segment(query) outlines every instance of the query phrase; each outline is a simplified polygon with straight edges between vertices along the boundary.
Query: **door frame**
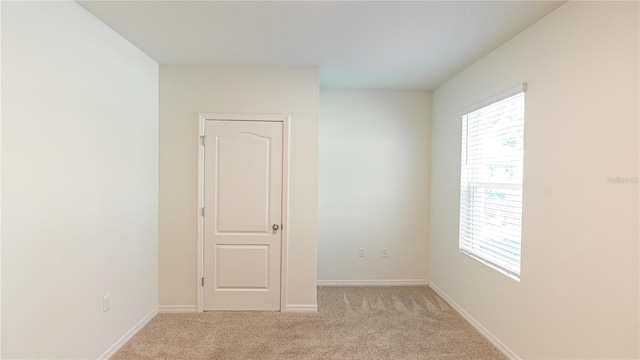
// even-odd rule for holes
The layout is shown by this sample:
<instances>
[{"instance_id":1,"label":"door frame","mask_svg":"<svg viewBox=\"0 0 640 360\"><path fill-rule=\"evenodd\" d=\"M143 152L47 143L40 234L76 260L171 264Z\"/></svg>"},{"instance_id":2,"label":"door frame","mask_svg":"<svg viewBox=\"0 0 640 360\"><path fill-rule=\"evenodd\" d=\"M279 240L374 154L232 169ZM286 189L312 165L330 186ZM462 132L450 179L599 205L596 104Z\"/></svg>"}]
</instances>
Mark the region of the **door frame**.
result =
<instances>
[{"instance_id":1,"label":"door frame","mask_svg":"<svg viewBox=\"0 0 640 360\"><path fill-rule=\"evenodd\" d=\"M201 211L204 206L204 145L203 140L206 121L242 121L265 122L281 122L283 126L282 193L282 207L280 277L280 311L286 310L288 247L289 201L289 166L290 116L274 114L240 114L218 113L198 113L198 182L196 215L197 219L197 263L196 293L197 299L196 312L204 312L204 294L202 282L204 275L204 218Z\"/></svg>"}]
</instances>

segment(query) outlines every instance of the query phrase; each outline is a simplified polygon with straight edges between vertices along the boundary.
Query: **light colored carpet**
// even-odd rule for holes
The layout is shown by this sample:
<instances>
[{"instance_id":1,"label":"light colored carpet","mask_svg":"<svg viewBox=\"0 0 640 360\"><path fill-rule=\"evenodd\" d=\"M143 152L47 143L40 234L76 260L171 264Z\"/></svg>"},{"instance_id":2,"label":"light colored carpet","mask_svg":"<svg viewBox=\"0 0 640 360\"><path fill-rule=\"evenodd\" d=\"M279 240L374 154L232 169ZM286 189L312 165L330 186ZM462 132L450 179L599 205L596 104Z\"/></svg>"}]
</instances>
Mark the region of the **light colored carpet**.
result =
<instances>
[{"instance_id":1,"label":"light colored carpet","mask_svg":"<svg viewBox=\"0 0 640 360\"><path fill-rule=\"evenodd\" d=\"M318 291L319 313L239 312L211 312L196 314L159 314L112 358L113 360L128 359L447 359L506 359L495 347L486 340L428 287L322 287Z\"/></svg>"}]
</instances>

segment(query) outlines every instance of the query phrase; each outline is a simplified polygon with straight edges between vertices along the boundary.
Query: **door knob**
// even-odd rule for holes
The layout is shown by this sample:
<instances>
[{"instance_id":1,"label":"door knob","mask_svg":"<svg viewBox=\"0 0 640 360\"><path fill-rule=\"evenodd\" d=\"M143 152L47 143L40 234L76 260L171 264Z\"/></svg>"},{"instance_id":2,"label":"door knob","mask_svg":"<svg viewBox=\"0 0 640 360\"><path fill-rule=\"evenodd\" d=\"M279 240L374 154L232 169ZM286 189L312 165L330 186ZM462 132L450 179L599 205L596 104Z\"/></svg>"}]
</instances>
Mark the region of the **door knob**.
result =
<instances>
[{"instance_id":1,"label":"door knob","mask_svg":"<svg viewBox=\"0 0 640 360\"><path fill-rule=\"evenodd\" d=\"M280 226L277 224L273 224L272 229L275 231L279 230Z\"/></svg>"}]
</instances>

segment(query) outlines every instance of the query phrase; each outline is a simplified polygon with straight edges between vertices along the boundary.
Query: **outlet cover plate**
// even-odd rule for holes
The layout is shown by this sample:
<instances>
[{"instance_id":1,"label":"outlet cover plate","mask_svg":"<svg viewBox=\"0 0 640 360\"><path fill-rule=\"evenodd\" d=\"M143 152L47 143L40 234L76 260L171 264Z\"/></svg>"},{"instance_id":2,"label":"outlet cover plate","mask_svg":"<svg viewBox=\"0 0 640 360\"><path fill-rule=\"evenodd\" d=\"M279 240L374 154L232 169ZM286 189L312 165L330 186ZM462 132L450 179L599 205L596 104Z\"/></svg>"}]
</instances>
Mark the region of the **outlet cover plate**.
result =
<instances>
[{"instance_id":1,"label":"outlet cover plate","mask_svg":"<svg viewBox=\"0 0 640 360\"><path fill-rule=\"evenodd\" d=\"M112 301L111 299L111 295L109 294L110 295L105 295L103 298L103 312L105 312L105 313L111 310Z\"/></svg>"}]
</instances>

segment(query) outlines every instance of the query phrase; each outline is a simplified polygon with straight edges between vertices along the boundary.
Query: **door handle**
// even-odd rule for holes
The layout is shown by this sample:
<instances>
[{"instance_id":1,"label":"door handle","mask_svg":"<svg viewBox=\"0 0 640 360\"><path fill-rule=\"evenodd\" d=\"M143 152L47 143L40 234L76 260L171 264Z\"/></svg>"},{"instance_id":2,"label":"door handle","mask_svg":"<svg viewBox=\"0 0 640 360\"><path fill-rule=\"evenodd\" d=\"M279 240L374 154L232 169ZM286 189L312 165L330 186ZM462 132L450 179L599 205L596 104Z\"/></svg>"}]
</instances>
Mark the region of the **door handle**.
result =
<instances>
[{"instance_id":1,"label":"door handle","mask_svg":"<svg viewBox=\"0 0 640 360\"><path fill-rule=\"evenodd\" d=\"M272 229L275 231L279 230L280 226L277 224L273 224Z\"/></svg>"}]
</instances>

